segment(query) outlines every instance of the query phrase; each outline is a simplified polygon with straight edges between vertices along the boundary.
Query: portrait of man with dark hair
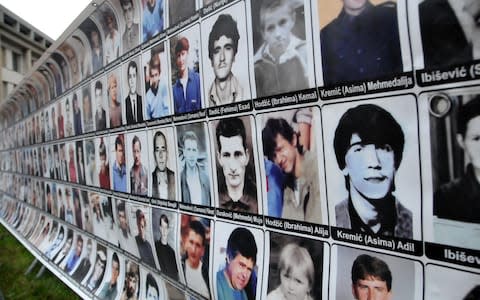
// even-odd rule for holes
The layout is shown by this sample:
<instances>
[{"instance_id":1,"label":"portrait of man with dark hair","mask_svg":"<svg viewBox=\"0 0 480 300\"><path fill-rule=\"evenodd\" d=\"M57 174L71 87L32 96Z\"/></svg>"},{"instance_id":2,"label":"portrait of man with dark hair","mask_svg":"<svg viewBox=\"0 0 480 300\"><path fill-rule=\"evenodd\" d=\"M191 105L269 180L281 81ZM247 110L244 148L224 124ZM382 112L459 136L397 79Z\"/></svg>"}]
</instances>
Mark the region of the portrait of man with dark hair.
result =
<instances>
[{"instance_id":1,"label":"portrait of man with dark hair","mask_svg":"<svg viewBox=\"0 0 480 300\"><path fill-rule=\"evenodd\" d=\"M114 142L115 158L113 162L112 170L113 184L113 190L126 193L127 191L127 178L126 173L125 152L125 148L124 135L120 134L116 136L112 136L112 140L114 137Z\"/></svg>"},{"instance_id":2,"label":"portrait of man with dark hair","mask_svg":"<svg viewBox=\"0 0 480 300\"><path fill-rule=\"evenodd\" d=\"M478 25L478 17L480 13L480 3L476 0L424 0L419 3L419 14L421 35L424 59L424 67L427 69L448 67L467 63L474 60L480 59L480 29Z\"/></svg>"},{"instance_id":3,"label":"portrait of man with dark hair","mask_svg":"<svg viewBox=\"0 0 480 300\"><path fill-rule=\"evenodd\" d=\"M208 56L211 62L215 77L208 91L208 99L210 107L231 103L244 100L245 96L244 89L237 78L232 72L232 68L237 53L240 36L239 32L237 28L237 23L230 14L221 14L214 23L208 37Z\"/></svg>"},{"instance_id":4,"label":"portrait of man with dark hair","mask_svg":"<svg viewBox=\"0 0 480 300\"><path fill-rule=\"evenodd\" d=\"M126 266L125 279L123 290L119 300L137 300L139 295L140 273L138 264L137 264L130 260L127 260Z\"/></svg>"},{"instance_id":5,"label":"portrait of man with dark hair","mask_svg":"<svg viewBox=\"0 0 480 300\"><path fill-rule=\"evenodd\" d=\"M154 119L166 116L170 114L170 108L169 101L168 88L166 83L161 75L162 70L161 61L159 55L161 54L154 53L152 50L152 55L149 61L148 66L148 78L146 74L146 81L149 80L149 87L146 93L146 119Z\"/></svg>"},{"instance_id":6,"label":"portrait of man with dark hair","mask_svg":"<svg viewBox=\"0 0 480 300\"><path fill-rule=\"evenodd\" d=\"M405 136L403 129L391 114L381 107L373 104L361 104L347 110L340 119L336 128L333 143L337 163L344 177L348 197L335 206L336 227L351 229L370 234L376 234L401 238L413 238L412 212L401 203L393 193L395 189L395 175L402 161L404 152Z\"/></svg>"},{"instance_id":7,"label":"portrait of man with dark hair","mask_svg":"<svg viewBox=\"0 0 480 300\"><path fill-rule=\"evenodd\" d=\"M231 233L228 239L226 250L225 267L216 273L217 299L253 300L256 298L257 282L256 266L257 260L257 246L253 234L247 228L237 227Z\"/></svg>"},{"instance_id":8,"label":"portrait of man with dark hair","mask_svg":"<svg viewBox=\"0 0 480 300\"><path fill-rule=\"evenodd\" d=\"M83 96L82 100L83 116L83 131L87 133L93 131L94 131L94 124L92 112L92 99L90 89L88 85L82 89L82 96Z\"/></svg>"},{"instance_id":9,"label":"portrait of man with dark hair","mask_svg":"<svg viewBox=\"0 0 480 300\"><path fill-rule=\"evenodd\" d=\"M102 23L105 35L104 51L105 65L107 65L115 60L120 54L120 35L118 32L118 22L116 18L115 14L113 10L110 6L107 6L107 2L102 5L100 9L103 10L103 18Z\"/></svg>"},{"instance_id":10,"label":"portrait of man with dark hair","mask_svg":"<svg viewBox=\"0 0 480 300\"><path fill-rule=\"evenodd\" d=\"M360 300L376 299L381 300L389 300L392 296L392 275L388 265L382 260L376 257L365 254L360 255L354 260L351 271L352 287L352 293L355 299Z\"/></svg>"},{"instance_id":11,"label":"portrait of man with dark hair","mask_svg":"<svg viewBox=\"0 0 480 300\"><path fill-rule=\"evenodd\" d=\"M101 80L96 80L93 89L94 89L95 103L96 104L95 121L96 126L95 128L97 131L106 129L107 128L106 117L106 112L104 108L104 101L103 86Z\"/></svg>"},{"instance_id":12,"label":"portrait of man with dark hair","mask_svg":"<svg viewBox=\"0 0 480 300\"><path fill-rule=\"evenodd\" d=\"M137 209L135 213L137 225L137 230L138 234L134 237L138 248L140 259L142 262L150 266L155 269L156 266L151 245L147 238L146 234L147 228L147 220L145 214L141 209Z\"/></svg>"},{"instance_id":13,"label":"portrait of man with dark hair","mask_svg":"<svg viewBox=\"0 0 480 300\"><path fill-rule=\"evenodd\" d=\"M175 62L175 70L176 76L171 76L177 79L172 86L173 91L174 107L175 114L178 114L195 111L202 108L202 100L200 84L199 68L195 69L190 68L190 48L191 44L194 45L186 36L178 36L177 38L171 40L171 44L174 44L172 60ZM193 54L195 50L196 49L192 49Z\"/></svg>"},{"instance_id":14,"label":"portrait of man with dark hair","mask_svg":"<svg viewBox=\"0 0 480 300\"><path fill-rule=\"evenodd\" d=\"M98 151L99 159L100 163L98 175L98 180L100 187L109 190L110 188L110 171L109 164L107 156L107 151L106 146L104 141L104 137L101 137L99 142Z\"/></svg>"},{"instance_id":15,"label":"portrait of man with dark hair","mask_svg":"<svg viewBox=\"0 0 480 300\"><path fill-rule=\"evenodd\" d=\"M467 102L468 97L464 97L462 105L458 100L458 109L456 115L451 116L456 122L456 131L451 133L456 139L456 145L452 145L461 152L462 162L458 161L460 166L456 170L459 175L456 179L452 176L441 176L441 170L443 169L440 165L433 170L439 170L437 175L439 183L443 183L437 187L433 197L433 214L439 218L475 224L480 224L480 216L478 213L480 206L478 199L480 199L480 144L479 140L480 134L480 95L475 95ZM455 157L448 157L453 162L457 162ZM435 141L436 137L431 139ZM447 145L440 147L449 147ZM454 173L451 170L449 174Z\"/></svg>"},{"instance_id":16,"label":"portrait of man with dark hair","mask_svg":"<svg viewBox=\"0 0 480 300\"><path fill-rule=\"evenodd\" d=\"M219 166L217 170L219 205L220 208L236 211L258 214L258 208L255 169L251 162L250 154L253 159L253 152L247 145L251 145L251 134L246 132L244 122L250 119L241 119L237 118L221 119L216 125L215 130L217 162Z\"/></svg>"},{"instance_id":17,"label":"portrait of man with dark hair","mask_svg":"<svg viewBox=\"0 0 480 300\"><path fill-rule=\"evenodd\" d=\"M209 259L207 236L207 228L200 220L184 215L182 217L182 225L183 223L183 219L187 219L188 228L184 228L187 234L183 237L183 249L184 253L181 260L184 275L187 286L209 300L210 299L209 278Z\"/></svg>"},{"instance_id":18,"label":"portrait of man with dark hair","mask_svg":"<svg viewBox=\"0 0 480 300\"><path fill-rule=\"evenodd\" d=\"M139 93L138 86L138 77L139 73L137 64L135 60L130 60L126 68L127 72L128 94L125 100L125 110L126 120L127 124L135 124L139 122L143 122L143 108L142 97Z\"/></svg>"},{"instance_id":19,"label":"portrait of man with dark hair","mask_svg":"<svg viewBox=\"0 0 480 300\"><path fill-rule=\"evenodd\" d=\"M80 140L75 142L76 155L77 165L77 179L79 184L84 185L85 185L86 181L85 180L85 170L84 157L83 142L84 141Z\"/></svg>"},{"instance_id":20,"label":"portrait of man with dark hair","mask_svg":"<svg viewBox=\"0 0 480 300\"><path fill-rule=\"evenodd\" d=\"M320 36L322 59L323 80L325 86L377 78L384 76L391 76L403 72L403 65L397 16L397 6L395 2L388 1L375 5L369 0L343 0L343 6L338 16L321 29Z\"/></svg>"},{"instance_id":21,"label":"portrait of man with dark hair","mask_svg":"<svg viewBox=\"0 0 480 300\"><path fill-rule=\"evenodd\" d=\"M154 277L151 273L148 273L146 278L145 285L145 299L148 300L160 300L160 294L159 287Z\"/></svg>"},{"instance_id":22,"label":"portrait of man with dark hair","mask_svg":"<svg viewBox=\"0 0 480 300\"><path fill-rule=\"evenodd\" d=\"M139 38L140 36L140 29L139 24L135 22L136 18L138 14L138 11L134 5L134 0L119 0L123 13L125 21L125 29L122 36L123 50L124 53L137 46L140 42Z\"/></svg>"},{"instance_id":23,"label":"portrait of man with dark hair","mask_svg":"<svg viewBox=\"0 0 480 300\"><path fill-rule=\"evenodd\" d=\"M170 224L169 218L163 213L160 215L158 227L159 225L160 239L155 242L156 253L160 267L160 271L171 278L178 281L179 280L176 256L175 251L172 246L168 244L169 233L173 230L175 224Z\"/></svg>"},{"instance_id":24,"label":"portrait of man with dark hair","mask_svg":"<svg viewBox=\"0 0 480 300\"><path fill-rule=\"evenodd\" d=\"M309 108L305 108L293 112L272 116L266 115L262 117L264 121L263 124L262 137L263 153L267 160L271 162L280 169L283 176L282 181L276 183L282 191L283 198L274 200L268 202L268 206L279 206L276 210L278 214L272 216L321 224L323 219L320 198L320 189L318 163L315 152L315 147L309 145L313 134L301 131L298 123L306 123L311 127L313 117L316 112ZM297 128L294 130L293 125ZM290 123L287 119L291 119ZM273 211L269 207L269 211Z\"/></svg>"},{"instance_id":25,"label":"portrait of man with dark hair","mask_svg":"<svg viewBox=\"0 0 480 300\"><path fill-rule=\"evenodd\" d=\"M167 166L168 160L168 156L169 152L167 139L165 135L161 130L157 130L153 136L153 155L155 163L155 168L152 173L152 197L157 198L171 200L177 200L175 197L176 192L175 191L176 188L175 183L175 173Z\"/></svg>"},{"instance_id":26,"label":"portrait of man with dark hair","mask_svg":"<svg viewBox=\"0 0 480 300\"><path fill-rule=\"evenodd\" d=\"M181 196L182 202L187 203L206 206L210 205L211 198L209 174L208 169L208 159L202 163L200 160L200 141L197 134L192 130L186 130L185 132L181 132L180 146L183 151L182 156L183 154L184 165L180 175L181 183ZM204 130L203 123L201 129Z\"/></svg>"},{"instance_id":27,"label":"portrait of man with dark hair","mask_svg":"<svg viewBox=\"0 0 480 300\"><path fill-rule=\"evenodd\" d=\"M257 97L262 97L279 94L291 91L305 89L309 87L308 72L308 59L307 57L308 47L304 37L298 37L295 31L305 33L305 20L299 20L300 26L296 24L297 18L304 18L303 11L303 1L285 0L263 0L252 6L252 9L260 11L252 11L252 16L259 16L253 19L254 26L260 33L256 35L258 40L254 40L254 44L261 44L255 49L254 62L254 68ZM301 14L297 14L297 8L300 8Z\"/></svg>"},{"instance_id":28,"label":"portrait of man with dark hair","mask_svg":"<svg viewBox=\"0 0 480 300\"><path fill-rule=\"evenodd\" d=\"M142 157L142 143L139 136L135 134L132 139L132 144L133 164L130 170L130 193L137 195L146 196L148 189L148 175L147 170L142 162L141 155Z\"/></svg>"},{"instance_id":29,"label":"portrait of man with dark hair","mask_svg":"<svg viewBox=\"0 0 480 300\"><path fill-rule=\"evenodd\" d=\"M74 134L77 135L81 135L83 132L82 125L81 110L79 100L76 92L72 95L73 111Z\"/></svg>"}]
</instances>

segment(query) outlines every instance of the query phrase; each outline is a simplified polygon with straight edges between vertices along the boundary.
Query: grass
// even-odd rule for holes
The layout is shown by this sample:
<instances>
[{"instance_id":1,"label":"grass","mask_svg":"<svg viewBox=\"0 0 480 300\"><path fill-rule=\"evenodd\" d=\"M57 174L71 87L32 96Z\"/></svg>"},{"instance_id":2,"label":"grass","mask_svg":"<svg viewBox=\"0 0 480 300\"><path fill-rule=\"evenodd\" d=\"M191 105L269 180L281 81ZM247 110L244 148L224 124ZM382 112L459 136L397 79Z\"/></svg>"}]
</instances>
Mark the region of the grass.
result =
<instances>
[{"instance_id":1,"label":"grass","mask_svg":"<svg viewBox=\"0 0 480 300\"><path fill-rule=\"evenodd\" d=\"M34 259L34 257L12 234L0 224L0 289L6 299L10 300L21 299L79 299L79 296L54 275L46 269L43 275L37 279L35 277L41 265L39 262L30 274L23 275Z\"/></svg>"}]
</instances>

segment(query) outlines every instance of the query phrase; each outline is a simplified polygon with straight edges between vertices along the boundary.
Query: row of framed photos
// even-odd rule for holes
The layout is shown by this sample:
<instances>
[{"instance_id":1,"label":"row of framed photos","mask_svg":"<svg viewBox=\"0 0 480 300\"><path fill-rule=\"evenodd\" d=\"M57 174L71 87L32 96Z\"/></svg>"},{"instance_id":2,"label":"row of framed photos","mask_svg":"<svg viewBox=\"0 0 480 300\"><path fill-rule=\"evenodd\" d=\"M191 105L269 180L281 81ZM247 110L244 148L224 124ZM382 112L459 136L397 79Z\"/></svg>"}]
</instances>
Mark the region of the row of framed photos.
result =
<instances>
[{"instance_id":1,"label":"row of framed photos","mask_svg":"<svg viewBox=\"0 0 480 300\"><path fill-rule=\"evenodd\" d=\"M232 220L242 220L248 223L263 225L262 215L266 216L265 224L277 228L287 226L280 221L285 219L307 224L298 231L312 234L315 230L309 224L319 225L317 236L328 236L328 225L374 235L443 244L476 250L480 249L476 235L480 223L477 215L478 181L474 175L478 167L476 139L478 132L479 97L475 89L457 89L422 94L418 99L410 95L324 105L321 109L311 106L252 115L245 115L188 123L178 123L118 132L36 147L28 147L15 151L3 151L2 170L7 171L4 189L21 199L20 191L24 185L20 176L7 174L24 174L101 188L105 191L119 192L123 196L167 207L176 207L209 215L216 214ZM421 245L417 245L417 250L405 249L406 253L420 253ZM340 231L332 230L332 236Z\"/></svg>"},{"instance_id":2,"label":"row of framed photos","mask_svg":"<svg viewBox=\"0 0 480 300\"><path fill-rule=\"evenodd\" d=\"M330 3L326 1L286 0L274 3L269 0L257 1L232 1L216 10L214 14L205 16L179 31L175 31L149 46L130 53L120 60L120 31L128 22L111 21L112 16L121 16L122 1L105 1L66 41L31 81L19 99L20 107L26 105L29 119L36 112L35 118L23 126L40 141L49 140L36 127L47 125L54 111L46 105L59 97L56 114L59 120L63 113L67 122L72 122L74 110L79 123L65 125L65 135L78 134L88 130L100 130L162 117L196 111L203 108L260 98L322 86L320 94L324 100L414 87L413 69L427 67L428 71L417 74L419 85L428 85L477 79L480 73L477 43L459 43L460 39L475 40L478 29L469 27L473 21L466 9L471 9L473 15L479 9L473 0L463 0L453 8L453 21L459 24L459 32L446 35L444 28L429 18L433 0L412 1L407 9L407 1L361 1L356 9L358 17L348 17L350 3ZM94 54L99 51L99 55L116 55L104 62L113 64L92 76L83 76L82 72L90 75ZM97 24L105 25L105 33L101 35L105 50L87 51ZM128 1L137 9L143 6L145 15L150 2L157 6L168 2L156 0L141 4ZM448 1L438 10L452 12ZM416 25L410 31L413 36L409 37L407 19ZM84 104L85 113L80 103L94 99L94 104ZM422 57L422 35L424 52L436 57ZM57 128L59 137L63 137L63 128ZM176 1L168 1L170 7L177 6ZM460 35L455 42L448 39L456 35ZM456 22L457 10L463 12ZM355 22L347 23L348 18L354 18ZM70 88L57 90L59 85ZM99 123L93 122L98 113ZM195 5L193 0L184 6ZM231 1L216 1L222 4ZM125 10L125 17L131 11Z\"/></svg>"},{"instance_id":3,"label":"row of framed photos","mask_svg":"<svg viewBox=\"0 0 480 300\"><path fill-rule=\"evenodd\" d=\"M244 299L276 299L280 297L298 299L346 299L352 297L359 299L375 290L379 299L475 299L478 295L480 274L474 272L432 263L426 259L418 260L338 243L331 244L314 238L271 230L264 231L258 228L186 214L179 214L169 209L153 208L137 203L116 199L109 209L107 204L100 202L99 210L105 214L94 235L81 231L26 204L2 195L0 214L4 225L17 233L21 239L27 240L30 250L43 258L66 275L69 284L101 299L121 299L126 296L146 299L224 299L238 293ZM457 283L454 289L448 284L452 279ZM115 222L110 214L118 215ZM365 279L375 275L375 280ZM369 287L371 280L375 285Z\"/></svg>"}]
</instances>

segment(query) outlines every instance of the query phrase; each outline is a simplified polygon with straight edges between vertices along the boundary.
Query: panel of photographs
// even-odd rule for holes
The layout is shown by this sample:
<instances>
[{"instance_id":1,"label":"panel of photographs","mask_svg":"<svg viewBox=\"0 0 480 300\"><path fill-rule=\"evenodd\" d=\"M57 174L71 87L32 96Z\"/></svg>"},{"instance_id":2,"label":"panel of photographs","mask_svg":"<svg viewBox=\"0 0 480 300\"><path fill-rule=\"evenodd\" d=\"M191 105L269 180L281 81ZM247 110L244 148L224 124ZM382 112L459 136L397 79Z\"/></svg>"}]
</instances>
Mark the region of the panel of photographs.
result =
<instances>
[{"instance_id":1,"label":"panel of photographs","mask_svg":"<svg viewBox=\"0 0 480 300\"><path fill-rule=\"evenodd\" d=\"M367 0L355 1L307 0L182 0L107 0L85 10L77 27L59 40L28 77L10 97L16 104L11 103L12 119L19 121L58 97L75 97L81 111L81 118L88 121L82 126L78 123L44 139L66 136L150 120L169 115L186 113L233 103L314 88L324 100L409 89L413 87L474 80L480 77L480 48L477 21L480 10L478 1L422 0L406 1ZM60 117L65 109L62 105L43 113L45 119ZM72 94L74 88L99 75L105 75L93 80L92 86L86 86ZM90 98L91 106L82 108L83 98ZM132 64L117 68L120 61L130 60ZM27 130L34 130L36 122L45 122L36 118Z\"/></svg>"},{"instance_id":2,"label":"panel of photographs","mask_svg":"<svg viewBox=\"0 0 480 300\"><path fill-rule=\"evenodd\" d=\"M1 130L1 221L29 245L29 249L61 273L69 285L99 299L367 299L376 293L378 299L478 299L480 292L480 89L476 80L480 74L480 33L474 18L480 14L478 0L356 1L298 0L138 1L102 1L11 97L15 100ZM454 290L446 283L458 282Z\"/></svg>"}]
</instances>

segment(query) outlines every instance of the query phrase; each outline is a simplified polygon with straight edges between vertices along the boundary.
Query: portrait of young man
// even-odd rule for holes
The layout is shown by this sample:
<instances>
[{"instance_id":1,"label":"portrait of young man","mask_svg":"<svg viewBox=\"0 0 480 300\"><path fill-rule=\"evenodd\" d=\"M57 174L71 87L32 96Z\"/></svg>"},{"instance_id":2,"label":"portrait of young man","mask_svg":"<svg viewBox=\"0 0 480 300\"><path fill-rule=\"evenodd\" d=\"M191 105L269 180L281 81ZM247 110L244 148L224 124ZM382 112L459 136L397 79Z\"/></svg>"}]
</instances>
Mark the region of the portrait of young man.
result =
<instances>
[{"instance_id":1,"label":"portrait of young man","mask_svg":"<svg viewBox=\"0 0 480 300\"><path fill-rule=\"evenodd\" d=\"M177 135L179 138L179 149L183 149L180 153L179 161L182 165L180 167L181 172L180 176L181 182L181 201L185 203L208 206L210 205L211 198L210 181L209 179L210 173L209 169L210 165L208 155L208 151L204 150L206 145L205 138L206 137L204 124L199 123L195 124L190 124L185 126L177 127ZM202 139L199 138L199 134L201 134Z\"/></svg>"},{"instance_id":2,"label":"portrait of young man","mask_svg":"<svg viewBox=\"0 0 480 300\"><path fill-rule=\"evenodd\" d=\"M245 77L240 77L231 70L236 61L237 53L242 50L246 52L246 48L239 44L239 40L246 40L245 25L245 16L242 14L233 16L229 13L234 13L237 11L229 10L223 11L219 16L214 16L206 21L202 26L202 30L208 30L209 34L203 49L204 53L207 52L209 62L204 65L211 65L212 72L205 70L204 74L206 82L211 82L206 85L206 98L210 107L241 101L246 99L250 93L248 87L244 87ZM239 4L234 7L239 11L244 8L244 4ZM240 59L246 59L242 52ZM246 75L243 71L240 76ZM213 79L209 73L213 73Z\"/></svg>"},{"instance_id":3,"label":"portrait of young man","mask_svg":"<svg viewBox=\"0 0 480 300\"><path fill-rule=\"evenodd\" d=\"M85 251L81 260L77 268L73 271L72 276L72 278L78 282L82 282L80 281L86 276L92 265L92 259L91 255L96 248L96 244L93 240L89 238L87 241Z\"/></svg>"},{"instance_id":4,"label":"portrait of young man","mask_svg":"<svg viewBox=\"0 0 480 300\"><path fill-rule=\"evenodd\" d=\"M126 68L127 81L127 85L124 87L128 87L127 95L125 99L125 113L127 125L143 122L143 107L142 96L140 95L141 91L139 89L139 78L140 74L138 69L138 65L136 59L131 59Z\"/></svg>"},{"instance_id":5,"label":"portrait of young man","mask_svg":"<svg viewBox=\"0 0 480 300\"><path fill-rule=\"evenodd\" d=\"M146 264L155 269L156 267L155 258L154 260L153 251L151 245L147 238L147 230L148 226L146 217L145 212L138 208L135 213L136 220L137 226L137 235L135 236L135 240L137 245L140 257L141 262Z\"/></svg>"},{"instance_id":6,"label":"portrait of young man","mask_svg":"<svg viewBox=\"0 0 480 300\"><path fill-rule=\"evenodd\" d=\"M98 165L98 179L99 187L105 189L110 190L110 173L109 162L107 156L107 146L105 139L108 137L99 137L97 140L98 156L97 160L98 162L97 167Z\"/></svg>"},{"instance_id":7,"label":"portrait of young man","mask_svg":"<svg viewBox=\"0 0 480 300\"><path fill-rule=\"evenodd\" d=\"M79 101L79 96L78 98L77 93L80 94L80 90L76 92L75 91L72 97L73 109L73 114L74 134L76 135L80 135L83 133L82 124L82 116L81 109Z\"/></svg>"},{"instance_id":8,"label":"portrait of young man","mask_svg":"<svg viewBox=\"0 0 480 300\"><path fill-rule=\"evenodd\" d=\"M262 148L266 165L270 165L267 177L270 184L267 193L267 201L269 213L272 217L291 219L321 224L323 219L320 190L318 161L316 152L315 135L319 133L313 125L313 120L318 118L318 110L313 108L303 108L301 109L262 115L260 123L262 130ZM272 177L273 169L277 174Z\"/></svg>"},{"instance_id":9,"label":"portrait of young man","mask_svg":"<svg viewBox=\"0 0 480 300\"><path fill-rule=\"evenodd\" d=\"M247 132L245 122L251 129L250 118L234 118L222 119L216 123L212 123L212 128L215 133L217 166L218 204L220 208L239 212L258 213L258 208L256 178L252 148L251 131Z\"/></svg>"},{"instance_id":10,"label":"portrait of young man","mask_svg":"<svg viewBox=\"0 0 480 300\"><path fill-rule=\"evenodd\" d=\"M123 134L116 135L118 136L112 135L111 138L111 149L114 148L114 155L111 155L115 158L112 163L113 190L126 193L127 191L127 177L126 172L125 149L125 140Z\"/></svg>"},{"instance_id":11,"label":"portrait of young man","mask_svg":"<svg viewBox=\"0 0 480 300\"><path fill-rule=\"evenodd\" d=\"M186 219L187 228L182 228L187 232L181 244L183 254L181 260L186 285L190 288L209 300L210 299L209 276L209 259L207 235L207 227L203 221L207 221L209 226L209 222L205 219L200 220L186 215L182 215L182 225Z\"/></svg>"},{"instance_id":12,"label":"portrait of young man","mask_svg":"<svg viewBox=\"0 0 480 300\"><path fill-rule=\"evenodd\" d=\"M420 29L423 49L424 65L425 69L440 68L460 64L464 64L474 60L480 59L480 28L478 25L478 17L480 13L480 3L475 0L422 0L419 5Z\"/></svg>"},{"instance_id":13,"label":"portrait of young man","mask_svg":"<svg viewBox=\"0 0 480 300\"><path fill-rule=\"evenodd\" d=\"M354 299L361 300L375 299L382 300L390 300L392 297L392 275L388 265L382 260L376 257L365 254L360 255L354 260L351 271L352 285L352 292Z\"/></svg>"},{"instance_id":14,"label":"portrait of young man","mask_svg":"<svg viewBox=\"0 0 480 300\"><path fill-rule=\"evenodd\" d=\"M175 37L170 40L172 51L172 59L173 65L172 78L176 79L173 85L174 112L178 114L190 112L198 110L203 107L202 102L200 77L199 73L200 71L199 66L198 57L194 56L199 49L193 47L198 44L199 32L198 27L192 27L189 31Z\"/></svg>"},{"instance_id":15,"label":"portrait of young man","mask_svg":"<svg viewBox=\"0 0 480 300\"><path fill-rule=\"evenodd\" d=\"M147 41L159 33L163 31L164 25L164 6L165 0L149 0L144 2L143 13L143 42Z\"/></svg>"},{"instance_id":16,"label":"portrait of young man","mask_svg":"<svg viewBox=\"0 0 480 300\"><path fill-rule=\"evenodd\" d=\"M101 288L98 296L102 299L114 300L117 296L118 292L118 283L119 285L118 279L121 271L120 266L120 261L118 255L114 252L111 257L110 264L111 269L110 272L110 276L108 280L104 282Z\"/></svg>"},{"instance_id":17,"label":"portrait of young man","mask_svg":"<svg viewBox=\"0 0 480 300\"><path fill-rule=\"evenodd\" d=\"M155 168L152 173L152 197L162 199L173 200L177 200L175 197L176 193L175 178L175 172L168 167L169 163L169 156L170 146L174 149L170 150L174 153L175 150L172 146L174 143L172 137L173 132L170 127L167 129L158 129L152 131L152 143L150 143L153 147L153 159L155 163ZM169 139L167 141L167 135Z\"/></svg>"},{"instance_id":18,"label":"portrait of young man","mask_svg":"<svg viewBox=\"0 0 480 300\"><path fill-rule=\"evenodd\" d=\"M320 40L322 59L323 80L325 86L377 78L384 76L391 76L403 72L403 65L397 16L397 6L395 2L388 1L375 5L369 0L343 0L343 5L337 17L320 30Z\"/></svg>"},{"instance_id":19,"label":"portrait of young man","mask_svg":"<svg viewBox=\"0 0 480 300\"><path fill-rule=\"evenodd\" d=\"M225 252L225 266L216 273L216 279L217 299L221 299L252 300L256 298L257 282L256 266L257 260L257 246L254 235L247 228L237 227L229 235Z\"/></svg>"},{"instance_id":20,"label":"portrait of young man","mask_svg":"<svg viewBox=\"0 0 480 300\"><path fill-rule=\"evenodd\" d=\"M118 239L118 246L122 249L139 258L138 250L134 241L134 238L131 232L129 224L129 220L126 202L124 200L116 199L116 218L118 227L117 228L116 235Z\"/></svg>"},{"instance_id":21,"label":"portrait of young man","mask_svg":"<svg viewBox=\"0 0 480 300\"><path fill-rule=\"evenodd\" d=\"M383 300L406 299L418 300L423 299L423 292L424 288L422 272L423 269L420 262L399 257L343 246L333 246L332 251L336 256L336 278L333 278L333 283L330 289L330 299L347 299L366 300L370 299Z\"/></svg>"},{"instance_id":22,"label":"portrait of young man","mask_svg":"<svg viewBox=\"0 0 480 300\"><path fill-rule=\"evenodd\" d=\"M145 298L143 299L150 300L158 300L166 298L166 295L164 294L164 290L162 289L163 285L160 285L160 289L158 284L157 281L152 273L148 273L146 276L145 283L145 290L144 288L145 294Z\"/></svg>"},{"instance_id":23,"label":"portrait of young man","mask_svg":"<svg viewBox=\"0 0 480 300\"><path fill-rule=\"evenodd\" d=\"M165 78L166 67L162 68L160 56L164 55L163 51L157 52L152 49L148 63L146 67L145 82L147 87L146 96L146 116L147 120L154 119L166 116L170 114L170 105L168 87Z\"/></svg>"},{"instance_id":24,"label":"portrait of young man","mask_svg":"<svg viewBox=\"0 0 480 300\"><path fill-rule=\"evenodd\" d=\"M143 150L143 145L147 145L145 137L144 132L138 132L131 135L129 139L129 145L131 149L132 164L129 174L130 178L130 193L135 194L133 195L147 196L148 188L148 174L147 170L146 165L142 160L142 156L147 158L144 160L149 160L145 149Z\"/></svg>"},{"instance_id":25,"label":"portrait of young man","mask_svg":"<svg viewBox=\"0 0 480 300\"><path fill-rule=\"evenodd\" d=\"M157 209L153 209L152 213L153 217L153 221L152 228L154 233L158 232L160 236L155 242L155 248L161 272L174 280L178 281L179 279L176 255L173 244L175 239L172 234L175 230L176 216L164 211Z\"/></svg>"},{"instance_id":26,"label":"portrait of young man","mask_svg":"<svg viewBox=\"0 0 480 300\"><path fill-rule=\"evenodd\" d=\"M455 119L457 132L444 132L439 128L436 135L431 138L433 143L432 147L438 147L438 152L449 153L456 153L442 150L451 147L460 151L459 157L447 157L444 153L445 158L435 162L433 170L438 170L434 176L439 179L433 182L442 183L437 186L433 196L433 214L439 218L448 220L464 222L472 224L480 224L480 216L477 212L480 207L480 170L480 95L462 95L458 97L456 102L458 109L456 114L451 113L450 118ZM437 136L444 135L452 135L452 145L438 145ZM447 161L453 161L452 170L450 170L445 166ZM441 118L435 118L435 121L431 121L432 126L438 122L445 120ZM459 174L456 178L451 174ZM451 175L446 177L445 173Z\"/></svg>"},{"instance_id":27,"label":"portrait of young man","mask_svg":"<svg viewBox=\"0 0 480 300\"><path fill-rule=\"evenodd\" d=\"M120 35L118 31L118 21L112 7L106 2L101 5L99 9L103 18L102 22L104 34L105 34L104 53L105 65L107 65L115 60L120 55L121 39Z\"/></svg>"},{"instance_id":28,"label":"portrait of young man","mask_svg":"<svg viewBox=\"0 0 480 300\"><path fill-rule=\"evenodd\" d=\"M337 164L344 177L345 187L348 193L347 198L335 205L336 226L370 234L374 234L402 238L413 239L413 231L412 212L397 199L395 179L397 171L401 165L403 156L406 151L404 148L406 136L402 127L390 112L375 104L361 104L345 111L338 122L334 136L333 143Z\"/></svg>"},{"instance_id":29,"label":"portrait of young man","mask_svg":"<svg viewBox=\"0 0 480 300\"><path fill-rule=\"evenodd\" d=\"M138 17L139 11L134 5L134 0L119 0L122 9L125 22L125 29L122 36L123 52L124 53L128 52L131 49L139 45L140 41L140 25L136 22Z\"/></svg>"},{"instance_id":30,"label":"portrait of young man","mask_svg":"<svg viewBox=\"0 0 480 300\"><path fill-rule=\"evenodd\" d=\"M125 280L122 293L120 297L121 300L137 300L139 295L140 273L138 264L132 261L127 259L126 261Z\"/></svg>"},{"instance_id":31,"label":"portrait of young man","mask_svg":"<svg viewBox=\"0 0 480 300\"><path fill-rule=\"evenodd\" d=\"M100 285L104 276L107 259L106 254L106 247L99 245L97 247L97 253L95 262L92 273L88 279L84 284L86 284L88 290L92 292L92 293L95 292Z\"/></svg>"},{"instance_id":32,"label":"portrait of young man","mask_svg":"<svg viewBox=\"0 0 480 300\"><path fill-rule=\"evenodd\" d=\"M95 130L100 131L98 130L103 130L107 128L107 121L106 112L104 108L105 107L104 98L104 94L102 81L100 78L99 80L93 81L92 82L92 87L94 92L95 106L96 107L95 114Z\"/></svg>"},{"instance_id":33,"label":"portrait of young man","mask_svg":"<svg viewBox=\"0 0 480 300\"><path fill-rule=\"evenodd\" d=\"M257 32L253 39L255 53L254 58L254 68L257 97L262 97L279 94L292 91L309 88L308 62L308 56L309 48L305 39L305 20L300 19L304 17L304 5L303 1L284 0L264 0L256 2L252 7L252 23ZM298 36L299 32L304 36Z\"/></svg>"}]
</instances>

